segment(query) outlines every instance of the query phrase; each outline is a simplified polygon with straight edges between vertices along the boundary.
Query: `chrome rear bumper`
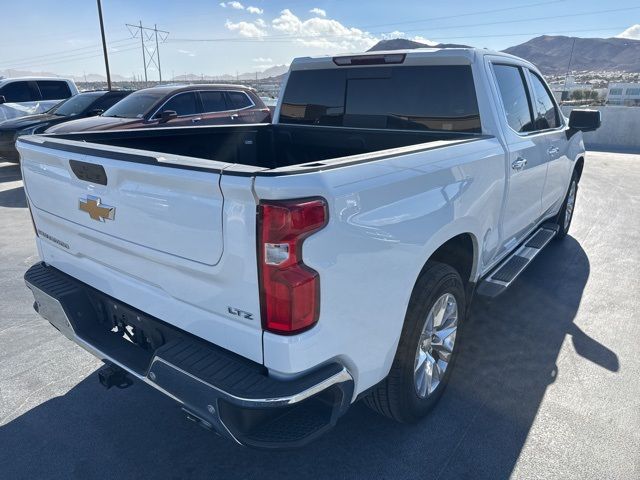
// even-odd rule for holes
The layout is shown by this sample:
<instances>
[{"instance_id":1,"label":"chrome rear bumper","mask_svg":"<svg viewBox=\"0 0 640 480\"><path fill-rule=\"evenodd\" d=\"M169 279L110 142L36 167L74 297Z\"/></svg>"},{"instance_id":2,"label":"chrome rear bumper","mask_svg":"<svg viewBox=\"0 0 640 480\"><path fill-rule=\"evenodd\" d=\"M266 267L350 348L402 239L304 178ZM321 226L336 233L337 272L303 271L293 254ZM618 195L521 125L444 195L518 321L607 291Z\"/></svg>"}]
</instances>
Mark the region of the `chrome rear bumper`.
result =
<instances>
[{"instance_id":1,"label":"chrome rear bumper","mask_svg":"<svg viewBox=\"0 0 640 480\"><path fill-rule=\"evenodd\" d=\"M130 307L55 269L41 263L30 268L25 275L25 281L35 297L34 309L66 337L106 363L115 365L178 402L191 418L240 444L261 448L290 448L306 444L332 427L349 406L353 391L353 379L347 370L337 363L325 365L292 381L280 381L269 377L264 367L192 336ZM131 317L131 322L143 338L163 339L137 345L110 332L110 309L118 310L119 318Z\"/></svg>"}]
</instances>

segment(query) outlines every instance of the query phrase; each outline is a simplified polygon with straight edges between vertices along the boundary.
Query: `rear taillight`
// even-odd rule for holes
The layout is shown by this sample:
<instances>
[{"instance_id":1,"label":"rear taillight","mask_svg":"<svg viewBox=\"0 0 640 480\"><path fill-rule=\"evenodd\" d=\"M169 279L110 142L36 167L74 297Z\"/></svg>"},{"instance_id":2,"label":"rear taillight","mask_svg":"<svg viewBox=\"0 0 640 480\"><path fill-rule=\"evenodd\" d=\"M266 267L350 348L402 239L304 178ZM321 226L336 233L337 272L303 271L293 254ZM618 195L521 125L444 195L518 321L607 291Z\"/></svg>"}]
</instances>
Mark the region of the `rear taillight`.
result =
<instances>
[{"instance_id":1,"label":"rear taillight","mask_svg":"<svg viewBox=\"0 0 640 480\"><path fill-rule=\"evenodd\" d=\"M263 329L284 335L298 333L313 326L318 320L320 305L320 281L318 272L305 265L302 258L302 244L305 238L323 228L327 222L327 205L325 200L320 198L280 201L263 201L258 206L258 245L259 271L261 287L261 308Z\"/></svg>"}]
</instances>

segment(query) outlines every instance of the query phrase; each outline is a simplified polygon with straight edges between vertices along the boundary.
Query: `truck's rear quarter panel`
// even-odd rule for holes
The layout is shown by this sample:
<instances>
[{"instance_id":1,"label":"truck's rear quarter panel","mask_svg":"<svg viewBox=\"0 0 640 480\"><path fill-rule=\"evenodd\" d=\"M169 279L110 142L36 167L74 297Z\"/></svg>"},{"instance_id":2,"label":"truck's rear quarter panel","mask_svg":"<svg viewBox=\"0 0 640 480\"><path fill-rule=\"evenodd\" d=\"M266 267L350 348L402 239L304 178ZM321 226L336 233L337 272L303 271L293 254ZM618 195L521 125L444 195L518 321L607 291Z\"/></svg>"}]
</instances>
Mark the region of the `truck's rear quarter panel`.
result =
<instances>
[{"instance_id":1,"label":"truck's rear quarter panel","mask_svg":"<svg viewBox=\"0 0 640 480\"><path fill-rule=\"evenodd\" d=\"M321 289L320 319L310 331L291 337L264 333L264 364L273 371L288 373L300 372L331 359L337 359L348 367L356 381L356 394L385 378L393 360L412 288L426 260L437 247L453 236L467 232L474 236L482 257L488 258L497 245L498 235L493 226L497 225L504 191L504 150L495 138L484 138L473 141L432 147L423 151L364 163L343 166L333 165L312 173L256 178L255 189L259 199L279 199L314 196L325 197L329 204L329 224L306 240L303 247L304 262L320 273Z\"/></svg>"}]
</instances>

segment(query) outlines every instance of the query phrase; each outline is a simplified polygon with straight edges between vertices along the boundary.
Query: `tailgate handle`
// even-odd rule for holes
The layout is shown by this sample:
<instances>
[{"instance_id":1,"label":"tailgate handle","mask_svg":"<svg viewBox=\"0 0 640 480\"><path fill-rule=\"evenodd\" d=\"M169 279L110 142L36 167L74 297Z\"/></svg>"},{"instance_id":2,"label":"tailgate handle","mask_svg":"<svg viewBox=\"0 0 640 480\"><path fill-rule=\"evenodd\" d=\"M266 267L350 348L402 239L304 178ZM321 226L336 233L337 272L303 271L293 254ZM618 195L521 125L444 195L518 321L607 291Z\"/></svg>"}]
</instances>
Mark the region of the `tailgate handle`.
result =
<instances>
[{"instance_id":1,"label":"tailgate handle","mask_svg":"<svg viewBox=\"0 0 640 480\"><path fill-rule=\"evenodd\" d=\"M95 183L103 185L107 185L107 176L103 166L102 165L85 162L74 160L69 160L70 167L75 175L78 179L92 183Z\"/></svg>"}]
</instances>

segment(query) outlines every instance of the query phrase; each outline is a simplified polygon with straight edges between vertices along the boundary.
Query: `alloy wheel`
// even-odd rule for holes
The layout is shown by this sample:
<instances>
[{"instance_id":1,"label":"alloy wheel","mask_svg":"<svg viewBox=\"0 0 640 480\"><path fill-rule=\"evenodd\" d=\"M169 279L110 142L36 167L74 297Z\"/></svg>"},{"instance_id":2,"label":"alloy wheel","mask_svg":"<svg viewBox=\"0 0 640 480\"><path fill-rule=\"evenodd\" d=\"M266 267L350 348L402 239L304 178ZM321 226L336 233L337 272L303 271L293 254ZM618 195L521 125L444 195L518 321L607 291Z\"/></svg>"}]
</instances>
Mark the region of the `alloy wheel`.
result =
<instances>
[{"instance_id":1,"label":"alloy wheel","mask_svg":"<svg viewBox=\"0 0 640 480\"><path fill-rule=\"evenodd\" d=\"M576 193L577 187L575 181L572 181L570 187L569 192L567 197L567 201L565 209L564 224L564 228L566 231L569 227L572 217L574 209L576 197Z\"/></svg>"},{"instance_id":2,"label":"alloy wheel","mask_svg":"<svg viewBox=\"0 0 640 480\"><path fill-rule=\"evenodd\" d=\"M458 306L455 296L450 293L445 293L437 299L427 315L418 343L414 365L414 384L417 395L421 398L425 398L434 392L440 383L450 362L456 338L458 323Z\"/></svg>"}]
</instances>

